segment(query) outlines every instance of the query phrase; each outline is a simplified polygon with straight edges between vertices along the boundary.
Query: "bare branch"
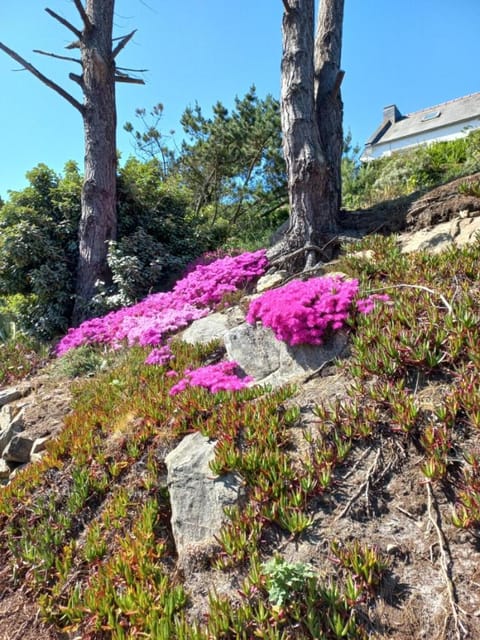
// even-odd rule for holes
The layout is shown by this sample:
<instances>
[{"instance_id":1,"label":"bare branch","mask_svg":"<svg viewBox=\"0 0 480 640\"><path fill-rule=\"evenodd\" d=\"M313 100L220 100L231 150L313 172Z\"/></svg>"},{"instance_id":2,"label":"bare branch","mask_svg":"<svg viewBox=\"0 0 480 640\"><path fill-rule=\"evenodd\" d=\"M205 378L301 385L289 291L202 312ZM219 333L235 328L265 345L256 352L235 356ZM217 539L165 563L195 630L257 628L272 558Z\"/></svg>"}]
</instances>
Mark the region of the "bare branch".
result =
<instances>
[{"instance_id":1,"label":"bare branch","mask_svg":"<svg viewBox=\"0 0 480 640\"><path fill-rule=\"evenodd\" d=\"M14 51L9 48L0 41L0 50L2 50L36 77L47 86L55 91L60 95L79 111L83 115L84 110L83 105L79 102L70 94L57 84L44 75L37 69Z\"/></svg>"},{"instance_id":2,"label":"bare branch","mask_svg":"<svg viewBox=\"0 0 480 640\"><path fill-rule=\"evenodd\" d=\"M76 62L77 63L82 64L82 60L74 58L66 56L62 56L57 54L52 53L41 50L34 49L33 52L46 56L52 57L57 59Z\"/></svg>"},{"instance_id":3,"label":"bare branch","mask_svg":"<svg viewBox=\"0 0 480 640\"><path fill-rule=\"evenodd\" d=\"M81 87L83 91L84 87L83 77L73 73L71 73L70 72L69 77L72 81L74 81L81 86Z\"/></svg>"},{"instance_id":4,"label":"bare branch","mask_svg":"<svg viewBox=\"0 0 480 640\"><path fill-rule=\"evenodd\" d=\"M63 25L74 33L78 39L80 39L82 35L82 33L68 21L58 14L52 10L48 8L44 9L50 16L54 18L58 21Z\"/></svg>"},{"instance_id":5,"label":"bare branch","mask_svg":"<svg viewBox=\"0 0 480 640\"><path fill-rule=\"evenodd\" d=\"M114 79L115 79L116 82L122 83L139 84L144 85L145 83L143 79L132 78L132 77L125 75L115 75Z\"/></svg>"},{"instance_id":6,"label":"bare branch","mask_svg":"<svg viewBox=\"0 0 480 640\"><path fill-rule=\"evenodd\" d=\"M441 514L431 485L428 481L426 484L427 494L427 509L428 517L436 532L440 554L440 564L445 583L447 588L448 598L455 627L456 637L461 640L467 636L467 630L460 619L459 612L458 599L455 585L452 578L452 567L453 561L442 526Z\"/></svg>"},{"instance_id":7,"label":"bare branch","mask_svg":"<svg viewBox=\"0 0 480 640\"><path fill-rule=\"evenodd\" d=\"M79 13L84 24L84 26L87 31L91 29L92 25L83 5L81 1L79 0L73 0L74 3Z\"/></svg>"},{"instance_id":8,"label":"bare branch","mask_svg":"<svg viewBox=\"0 0 480 640\"><path fill-rule=\"evenodd\" d=\"M119 67L118 66L116 67L117 71L121 70L122 71L126 71L139 73L143 73L148 71L148 69L135 69L131 68Z\"/></svg>"},{"instance_id":9,"label":"bare branch","mask_svg":"<svg viewBox=\"0 0 480 640\"><path fill-rule=\"evenodd\" d=\"M70 50L73 49L80 48L80 44L81 44L79 40L75 41L66 46L65 48Z\"/></svg>"},{"instance_id":10,"label":"bare branch","mask_svg":"<svg viewBox=\"0 0 480 640\"><path fill-rule=\"evenodd\" d=\"M283 0L283 4L286 12L289 12L291 8L289 4L288 5L288 0Z\"/></svg>"},{"instance_id":11,"label":"bare branch","mask_svg":"<svg viewBox=\"0 0 480 640\"><path fill-rule=\"evenodd\" d=\"M112 56L114 59L127 44L134 35L135 34L137 30L136 29L126 36L122 38L115 48L114 48L112 52Z\"/></svg>"}]
</instances>

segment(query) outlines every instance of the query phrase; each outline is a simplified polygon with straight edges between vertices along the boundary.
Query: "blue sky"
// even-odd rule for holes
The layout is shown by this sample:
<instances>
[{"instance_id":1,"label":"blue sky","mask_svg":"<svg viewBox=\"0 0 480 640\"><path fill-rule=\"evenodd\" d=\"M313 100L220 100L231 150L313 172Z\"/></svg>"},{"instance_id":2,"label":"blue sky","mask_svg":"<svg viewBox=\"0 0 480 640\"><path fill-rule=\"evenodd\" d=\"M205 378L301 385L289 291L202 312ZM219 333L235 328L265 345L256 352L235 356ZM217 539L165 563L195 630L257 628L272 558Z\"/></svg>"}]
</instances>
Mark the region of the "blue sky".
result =
<instances>
[{"instance_id":1,"label":"blue sky","mask_svg":"<svg viewBox=\"0 0 480 640\"><path fill-rule=\"evenodd\" d=\"M136 27L139 31L117 59L120 66L149 69L144 75L146 86L117 85L118 145L124 160L133 152L129 136L121 129L125 120L135 121L134 108L165 104L161 131L177 130L176 139L181 140L180 117L186 106L198 102L206 114L217 99L230 107L235 95L243 96L253 82L262 97L269 93L279 97L280 74L282 1L275 0L116 0L115 35L124 35ZM478 63L480 59L480 0L404 0L400 3L383 0L345 0L342 65L346 73L342 89L345 108L344 127L351 130L354 142L362 144L379 124L384 106L395 103L404 114L480 90ZM2 144L0 159L0 193L4 198L8 189L22 189L26 184L25 173L41 161L59 172L69 158L83 164L83 136L81 116L68 104L0 51L0 132ZM63 48L72 40L71 33L44 12L45 5L78 25L79 21L71 0L36 0L25 3L14 0L0 0L0 39L80 99L79 89L67 76L76 66L32 53L33 48L69 55Z\"/></svg>"}]
</instances>

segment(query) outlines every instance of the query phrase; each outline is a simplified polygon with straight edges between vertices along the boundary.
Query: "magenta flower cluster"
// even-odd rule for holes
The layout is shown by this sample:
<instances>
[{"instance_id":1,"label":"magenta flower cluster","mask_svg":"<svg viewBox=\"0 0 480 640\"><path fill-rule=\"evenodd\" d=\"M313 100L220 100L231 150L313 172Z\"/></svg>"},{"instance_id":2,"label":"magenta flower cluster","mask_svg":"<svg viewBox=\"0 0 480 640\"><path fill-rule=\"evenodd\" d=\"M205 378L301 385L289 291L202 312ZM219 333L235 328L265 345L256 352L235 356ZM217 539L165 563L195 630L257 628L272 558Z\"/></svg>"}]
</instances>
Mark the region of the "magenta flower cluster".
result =
<instances>
[{"instance_id":1,"label":"magenta flower cluster","mask_svg":"<svg viewBox=\"0 0 480 640\"><path fill-rule=\"evenodd\" d=\"M372 296L368 298L355 300L359 291L358 279L346 280L340 277L328 277L316 278L305 281L295 280L280 288L267 291L263 295L251 302L246 319L251 324L260 321L263 325L272 329L277 339L292 345L306 344L321 345L332 331L337 331L343 328L352 312L356 309L363 313L368 313L372 310L376 300L388 298L388 296Z\"/></svg>"},{"instance_id":2,"label":"magenta flower cluster","mask_svg":"<svg viewBox=\"0 0 480 640\"><path fill-rule=\"evenodd\" d=\"M253 380L250 376L240 377L236 373L238 366L237 362L227 361L216 364L206 366L193 370L185 370L185 376L176 384L170 389L169 394L173 396L183 391L188 387L202 387L213 393L228 390L233 391L240 390L248 386Z\"/></svg>"},{"instance_id":3,"label":"magenta flower cluster","mask_svg":"<svg viewBox=\"0 0 480 640\"><path fill-rule=\"evenodd\" d=\"M174 357L169 345L168 344L158 348L153 349L145 360L145 364L149 364L163 366L169 363Z\"/></svg>"},{"instance_id":4,"label":"magenta flower cluster","mask_svg":"<svg viewBox=\"0 0 480 640\"><path fill-rule=\"evenodd\" d=\"M268 262L264 250L233 256L228 256L206 265L199 265L185 277L177 282L172 292L152 294L136 305L120 309L98 318L87 320L78 327L70 329L57 346L56 352L59 356L83 344L101 343L116 347L125 341L128 345L157 346L163 343L167 336L185 327L193 321L206 315L219 303L225 294L234 292L265 272Z\"/></svg>"}]
</instances>

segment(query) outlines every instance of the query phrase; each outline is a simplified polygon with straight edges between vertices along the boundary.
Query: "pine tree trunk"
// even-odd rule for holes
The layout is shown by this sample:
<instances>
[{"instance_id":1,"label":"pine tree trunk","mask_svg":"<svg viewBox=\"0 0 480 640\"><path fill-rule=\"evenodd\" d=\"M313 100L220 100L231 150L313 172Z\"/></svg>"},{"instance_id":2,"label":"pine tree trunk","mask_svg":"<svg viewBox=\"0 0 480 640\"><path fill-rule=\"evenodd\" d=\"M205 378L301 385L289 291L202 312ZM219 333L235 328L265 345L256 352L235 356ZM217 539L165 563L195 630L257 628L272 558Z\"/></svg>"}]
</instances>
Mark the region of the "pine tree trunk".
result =
<instances>
[{"instance_id":1,"label":"pine tree trunk","mask_svg":"<svg viewBox=\"0 0 480 640\"><path fill-rule=\"evenodd\" d=\"M84 97L84 110L83 114L85 145L84 181L82 191L82 210L79 231L79 260L73 323L79 323L85 316L88 304L95 292L96 281L108 281L109 275L107 264L108 241L116 239L116 170L117 166L116 147L115 63L112 53L112 37L114 0L87 0L86 11L92 27L84 32L80 45L83 69L82 86Z\"/></svg>"},{"instance_id":2,"label":"pine tree trunk","mask_svg":"<svg viewBox=\"0 0 480 640\"><path fill-rule=\"evenodd\" d=\"M307 246L305 264L311 267L319 256L316 251L307 249L310 245L321 246L335 236L340 202L340 161L335 167L337 142L330 142L329 127L335 126L335 131L331 131L331 135L338 136L338 117L329 115L329 108L337 103L339 93L334 100L331 88L324 86L323 59L322 50L314 55L314 0L284 0L285 9L282 24L283 42L281 108L283 141L288 180L290 211L290 222L281 251L291 251ZM317 47L325 47L324 25L319 22L316 43ZM321 0L320 22L329 5L339 0ZM335 6L331 10L334 18Z\"/></svg>"},{"instance_id":3,"label":"pine tree trunk","mask_svg":"<svg viewBox=\"0 0 480 640\"><path fill-rule=\"evenodd\" d=\"M330 174L324 199L329 203L329 209L332 219L336 218L341 207L341 161L343 149L343 103L341 97L340 86L344 75L340 68L341 62L342 35L344 8L344 0L322 0L320 4L315 43L314 63L315 67L315 101L316 115L322 148L325 154Z\"/></svg>"}]
</instances>

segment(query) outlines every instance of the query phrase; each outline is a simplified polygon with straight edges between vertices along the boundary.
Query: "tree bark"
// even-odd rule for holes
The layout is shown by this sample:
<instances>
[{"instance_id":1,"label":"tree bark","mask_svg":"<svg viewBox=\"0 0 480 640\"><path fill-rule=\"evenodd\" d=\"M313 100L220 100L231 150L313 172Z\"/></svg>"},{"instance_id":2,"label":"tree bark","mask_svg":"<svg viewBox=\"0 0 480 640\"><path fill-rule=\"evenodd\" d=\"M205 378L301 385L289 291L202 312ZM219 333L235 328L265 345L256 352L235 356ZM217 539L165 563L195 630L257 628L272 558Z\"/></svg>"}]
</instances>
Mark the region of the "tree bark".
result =
<instances>
[{"instance_id":1,"label":"tree bark","mask_svg":"<svg viewBox=\"0 0 480 640\"><path fill-rule=\"evenodd\" d=\"M83 121L84 127L85 149L84 181L82 191L82 211L79 229L79 259L73 322L77 323L84 318L89 302L94 294L97 281L108 281L109 277L107 262L108 242L116 239L117 218L116 213L116 171L117 167L116 138L115 64L112 46L114 0L87 0L85 13L91 26L85 26L80 43L80 49L83 69L82 84L84 99Z\"/></svg>"},{"instance_id":2,"label":"tree bark","mask_svg":"<svg viewBox=\"0 0 480 640\"><path fill-rule=\"evenodd\" d=\"M344 73L341 69L341 56L344 4L344 0L322 0L320 4L315 43L314 65L315 69L315 108L321 143L327 160L329 175L325 197L328 204L329 215L332 220L336 219L341 207L341 161L343 149L343 105L340 88Z\"/></svg>"},{"instance_id":3,"label":"tree bark","mask_svg":"<svg viewBox=\"0 0 480 640\"><path fill-rule=\"evenodd\" d=\"M132 38L135 31L123 36L113 48L113 19L115 0L86 0L85 7L83 0L72 0L82 21L82 29L77 28L56 12L47 7L46 12L75 35L76 40L65 48L80 50L80 59L39 51L43 55L79 63L82 68L82 75L70 73L69 77L81 86L83 94L83 104L18 54L0 41L0 49L15 60L47 86L58 93L81 113L83 119L85 146L84 180L81 199L82 209L79 231L79 253L73 323L78 324L88 313L88 306L95 292L97 281L108 281L110 276L107 262L108 242L116 239L117 218L116 213L116 115L115 82L143 84L143 80L130 76L115 66L115 59Z\"/></svg>"},{"instance_id":4,"label":"tree bark","mask_svg":"<svg viewBox=\"0 0 480 640\"><path fill-rule=\"evenodd\" d=\"M340 158L337 158L338 133L342 141L341 124L342 110L339 111L340 130L338 126L338 113L330 114L330 110L341 102L338 83L341 42L341 21L343 17L343 0L321 0L317 36L314 44L315 19L314 0L285 0L282 27L283 40L281 106L283 145L287 170L290 210L290 223L284 240L277 252L293 251L305 246L305 267L312 267L317 258L317 252L311 246L322 246L336 234L340 200ZM335 20L340 20L340 31L336 24Z\"/></svg>"}]
</instances>

